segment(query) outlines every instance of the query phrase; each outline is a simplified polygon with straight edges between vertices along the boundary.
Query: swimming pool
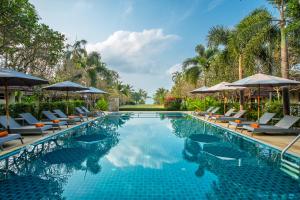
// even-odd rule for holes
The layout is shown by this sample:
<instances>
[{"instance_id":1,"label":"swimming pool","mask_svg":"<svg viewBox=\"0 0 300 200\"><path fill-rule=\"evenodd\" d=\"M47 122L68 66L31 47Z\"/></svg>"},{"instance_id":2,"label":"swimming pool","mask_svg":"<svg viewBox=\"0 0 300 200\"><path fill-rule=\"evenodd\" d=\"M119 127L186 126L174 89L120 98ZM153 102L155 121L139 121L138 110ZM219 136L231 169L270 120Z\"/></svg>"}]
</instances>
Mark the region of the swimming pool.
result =
<instances>
[{"instance_id":1,"label":"swimming pool","mask_svg":"<svg viewBox=\"0 0 300 200\"><path fill-rule=\"evenodd\" d=\"M149 114L134 114L110 115L71 129L44 140L6 157L1 156L0 167L0 199L142 199L300 199L300 182L281 170L279 152L271 147L251 141L231 132L196 119L188 115L177 113L164 114L151 113Z\"/></svg>"}]
</instances>

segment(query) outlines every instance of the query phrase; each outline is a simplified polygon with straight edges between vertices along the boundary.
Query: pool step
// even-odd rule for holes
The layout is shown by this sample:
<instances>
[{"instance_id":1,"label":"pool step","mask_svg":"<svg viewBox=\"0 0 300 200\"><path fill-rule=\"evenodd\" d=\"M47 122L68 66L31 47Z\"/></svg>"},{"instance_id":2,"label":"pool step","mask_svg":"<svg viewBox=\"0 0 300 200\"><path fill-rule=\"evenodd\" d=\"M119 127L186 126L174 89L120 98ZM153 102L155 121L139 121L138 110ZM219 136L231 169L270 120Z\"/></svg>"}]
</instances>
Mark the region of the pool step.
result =
<instances>
[{"instance_id":1,"label":"pool step","mask_svg":"<svg viewBox=\"0 0 300 200\"><path fill-rule=\"evenodd\" d=\"M281 167L280 169L287 174L292 177L296 179L299 179L300 177L300 166L295 163L285 160L282 160L281 163Z\"/></svg>"}]
</instances>

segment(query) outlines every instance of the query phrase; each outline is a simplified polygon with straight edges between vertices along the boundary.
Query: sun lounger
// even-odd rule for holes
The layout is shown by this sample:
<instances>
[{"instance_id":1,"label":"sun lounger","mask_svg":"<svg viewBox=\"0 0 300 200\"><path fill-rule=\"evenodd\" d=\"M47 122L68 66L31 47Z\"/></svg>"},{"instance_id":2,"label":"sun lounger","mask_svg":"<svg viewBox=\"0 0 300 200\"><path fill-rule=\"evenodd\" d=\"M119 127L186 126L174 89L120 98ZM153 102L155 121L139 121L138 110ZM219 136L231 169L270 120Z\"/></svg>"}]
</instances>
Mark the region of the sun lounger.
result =
<instances>
[{"instance_id":1,"label":"sun lounger","mask_svg":"<svg viewBox=\"0 0 300 200\"><path fill-rule=\"evenodd\" d=\"M31 113L22 113L20 114L19 114L25 121L27 123L30 125L34 125L40 123L42 123L46 125L50 125L54 128L62 129L61 128L61 126L66 125L66 122L62 121L58 123L54 123L51 121L40 121L35 118Z\"/></svg>"},{"instance_id":2,"label":"sun lounger","mask_svg":"<svg viewBox=\"0 0 300 200\"><path fill-rule=\"evenodd\" d=\"M77 107L75 107L75 111L79 114L86 117L87 119L88 117L87 113L82 110L81 108Z\"/></svg>"},{"instance_id":3,"label":"sun lounger","mask_svg":"<svg viewBox=\"0 0 300 200\"><path fill-rule=\"evenodd\" d=\"M86 112L86 114L90 116L97 117L105 115L106 114L102 111L97 111L93 112L88 110L86 107L82 106L81 105L81 109L85 112Z\"/></svg>"},{"instance_id":4,"label":"sun lounger","mask_svg":"<svg viewBox=\"0 0 300 200\"><path fill-rule=\"evenodd\" d=\"M216 107L212 106L210 107L205 111L201 112L202 111L196 111L193 113L200 116L204 116L204 115L209 113Z\"/></svg>"},{"instance_id":5,"label":"sun lounger","mask_svg":"<svg viewBox=\"0 0 300 200\"><path fill-rule=\"evenodd\" d=\"M225 117L227 116L220 117L216 117L215 122L218 120L219 121L227 122L237 120L245 121L245 119L241 117L246 113L246 110L241 110L239 111L235 114L233 116Z\"/></svg>"},{"instance_id":6,"label":"sun lounger","mask_svg":"<svg viewBox=\"0 0 300 200\"><path fill-rule=\"evenodd\" d=\"M57 120L59 120L59 122L64 122L65 124L63 125L67 125L67 128L70 123L75 123L73 122L69 122L71 121L67 118L59 118L52 113L53 112L47 111L42 111L42 114L48 119L52 121Z\"/></svg>"},{"instance_id":7,"label":"sun lounger","mask_svg":"<svg viewBox=\"0 0 300 200\"><path fill-rule=\"evenodd\" d=\"M9 117L9 129L10 133L18 133L22 135L25 134L43 134L44 132L45 131L50 129L53 127L50 125L45 125L42 127L37 127L32 125L26 126L22 126L17 123L13 118ZM7 129L7 120L6 116L0 116L0 123L3 127Z\"/></svg>"},{"instance_id":8,"label":"sun lounger","mask_svg":"<svg viewBox=\"0 0 300 200\"><path fill-rule=\"evenodd\" d=\"M229 125L231 125L235 127L235 129L239 128L243 128L244 125L249 125L255 123L257 123L261 125L265 125L269 123L271 120L276 114L277 113L265 113L259 118L258 122L252 121L240 121L242 122L229 121Z\"/></svg>"},{"instance_id":9,"label":"sun lounger","mask_svg":"<svg viewBox=\"0 0 300 200\"><path fill-rule=\"evenodd\" d=\"M298 133L300 132L299 129L295 129L291 128L300 118L300 117L285 115L277 124L273 125L260 125L256 128L253 127L253 125L244 125L243 128L249 131L251 131L251 135L253 135L255 133L261 133L280 134L294 133Z\"/></svg>"},{"instance_id":10,"label":"sun lounger","mask_svg":"<svg viewBox=\"0 0 300 200\"><path fill-rule=\"evenodd\" d=\"M22 136L20 134L14 133L16 134L9 134L6 136L0 137L0 149L3 150L3 145L6 141L7 142L15 140L20 140L23 145L23 143Z\"/></svg>"},{"instance_id":11,"label":"sun lounger","mask_svg":"<svg viewBox=\"0 0 300 200\"><path fill-rule=\"evenodd\" d=\"M209 119L216 120L217 117L229 117L234 113L235 109L233 108L229 109L224 115L216 115L214 114L208 117Z\"/></svg>"},{"instance_id":12,"label":"sun lounger","mask_svg":"<svg viewBox=\"0 0 300 200\"><path fill-rule=\"evenodd\" d=\"M63 112L59 109L55 109L54 111L53 109L54 114L55 114L60 118L69 118L70 120L74 120L75 122L79 122L83 121L83 117L77 116L68 116Z\"/></svg>"},{"instance_id":13,"label":"sun lounger","mask_svg":"<svg viewBox=\"0 0 300 200\"><path fill-rule=\"evenodd\" d=\"M212 111L206 114L205 113L205 118L208 119L209 117L210 116L215 114L219 111L220 107L215 107Z\"/></svg>"}]
</instances>

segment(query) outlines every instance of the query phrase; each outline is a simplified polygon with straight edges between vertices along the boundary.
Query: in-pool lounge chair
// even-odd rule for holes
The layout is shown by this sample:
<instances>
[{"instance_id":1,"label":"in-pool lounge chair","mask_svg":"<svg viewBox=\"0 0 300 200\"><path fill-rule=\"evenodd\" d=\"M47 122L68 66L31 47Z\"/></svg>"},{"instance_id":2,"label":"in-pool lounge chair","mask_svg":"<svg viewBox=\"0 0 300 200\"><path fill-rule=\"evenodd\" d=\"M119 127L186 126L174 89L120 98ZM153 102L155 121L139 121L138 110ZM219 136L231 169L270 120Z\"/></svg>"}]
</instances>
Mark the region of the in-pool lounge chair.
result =
<instances>
[{"instance_id":1,"label":"in-pool lounge chair","mask_svg":"<svg viewBox=\"0 0 300 200\"><path fill-rule=\"evenodd\" d=\"M44 131L51 129L52 129L52 126L50 125L45 125L42 127L37 127L32 125L26 126L22 126L16 122L13 118L9 117L9 127L10 133L18 133L22 135L25 134L31 134L33 135L38 134L42 134L43 136ZM9 128L7 126L7 120L6 116L0 116L0 123L5 129Z\"/></svg>"},{"instance_id":2,"label":"in-pool lounge chair","mask_svg":"<svg viewBox=\"0 0 300 200\"><path fill-rule=\"evenodd\" d=\"M226 117L227 116L216 117L215 122L218 120L219 121L227 122L237 120L245 121L245 119L241 117L246 113L246 110L241 110L239 111L232 116ZM229 127L229 124L228 125Z\"/></svg>"},{"instance_id":3,"label":"in-pool lounge chair","mask_svg":"<svg viewBox=\"0 0 300 200\"><path fill-rule=\"evenodd\" d=\"M69 124L72 123L68 118L59 118L52 113L53 112L47 111L42 111L42 113L47 119L52 121L52 122L56 120L60 121L57 123L62 122L64 122L64 125L67 125L67 128Z\"/></svg>"},{"instance_id":4,"label":"in-pool lounge chair","mask_svg":"<svg viewBox=\"0 0 300 200\"><path fill-rule=\"evenodd\" d=\"M41 123L46 125L50 125L53 127L53 131L54 131L54 127L55 128L61 129L61 126L66 125L66 122L62 121L57 123L53 123L52 121L40 121L35 118L31 113L23 113L19 114L24 120L24 121L30 125L33 125Z\"/></svg>"},{"instance_id":5,"label":"in-pool lounge chair","mask_svg":"<svg viewBox=\"0 0 300 200\"><path fill-rule=\"evenodd\" d=\"M299 129L295 129L291 128L300 118L300 117L285 115L279 122L274 125L256 125L256 128L253 124L249 125L244 125L243 128L244 129L251 131L251 135L253 135L255 133L261 133L280 134L298 133L300 132Z\"/></svg>"},{"instance_id":6,"label":"in-pool lounge chair","mask_svg":"<svg viewBox=\"0 0 300 200\"><path fill-rule=\"evenodd\" d=\"M212 120L216 120L216 118L223 117L229 117L234 113L235 109L233 108L229 109L224 115L218 115L214 114L208 117L208 118Z\"/></svg>"},{"instance_id":7,"label":"in-pool lounge chair","mask_svg":"<svg viewBox=\"0 0 300 200\"><path fill-rule=\"evenodd\" d=\"M79 122L83 121L83 118L79 116L74 116L76 115L72 116L68 116L63 112L59 109L55 109L53 110L54 114L55 114L60 118L69 118L70 120L74 120L75 122Z\"/></svg>"},{"instance_id":8,"label":"in-pool lounge chair","mask_svg":"<svg viewBox=\"0 0 300 200\"><path fill-rule=\"evenodd\" d=\"M23 143L22 136L20 134L16 133L14 134L9 134L5 136L0 137L0 149L2 150L4 149L3 146L4 143L7 142L15 140L20 140L23 145Z\"/></svg>"},{"instance_id":9,"label":"in-pool lounge chair","mask_svg":"<svg viewBox=\"0 0 300 200\"><path fill-rule=\"evenodd\" d=\"M212 106L210 107L205 111L201 112L202 111L196 111L193 113L200 116L204 116L205 114L209 114L215 107Z\"/></svg>"},{"instance_id":10,"label":"in-pool lounge chair","mask_svg":"<svg viewBox=\"0 0 300 200\"><path fill-rule=\"evenodd\" d=\"M276 114L277 113L269 113L268 112L264 113L259 119L258 122L252 121L243 121L239 122L233 121L229 121L229 125L231 125L235 127L235 129L239 128L243 128L244 125L249 125L255 123L257 123L261 125L265 125L269 123Z\"/></svg>"},{"instance_id":11,"label":"in-pool lounge chair","mask_svg":"<svg viewBox=\"0 0 300 200\"><path fill-rule=\"evenodd\" d=\"M220 107L215 107L212 111L207 114L205 114L205 118L208 119L210 115L211 116L215 114L219 111Z\"/></svg>"}]
</instances>

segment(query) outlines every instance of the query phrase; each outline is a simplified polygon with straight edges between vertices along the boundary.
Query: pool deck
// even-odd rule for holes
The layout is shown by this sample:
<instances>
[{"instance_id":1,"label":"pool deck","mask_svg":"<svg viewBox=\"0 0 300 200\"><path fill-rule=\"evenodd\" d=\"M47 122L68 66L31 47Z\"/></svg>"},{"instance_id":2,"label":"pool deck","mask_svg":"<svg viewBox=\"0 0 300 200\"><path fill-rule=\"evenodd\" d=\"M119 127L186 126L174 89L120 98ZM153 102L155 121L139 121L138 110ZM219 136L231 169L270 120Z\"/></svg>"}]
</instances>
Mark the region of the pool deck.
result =
<instances>
[{"instance_id":1,"label":"pool deck","mask_svg":"<svg viewBox=\"0 0 300 200\"><path fill-rule=\"evenodd\" d=\"M234 130L234 128L233 127L229 127L229 129L249 138L251 138L272 146L276 148L281 150L289 144L296 136L297 135L276 135L256 134L252 136L251 136L250 132L244 131L243 133L239 130ZM23 138L24 144L21 144L20 140L16 140L8 142L7 142L3 145L4 147L4 151L0 151L0 156L13 151L17 149L33 143L40 140L57 133L59 131L55 131L55 133L54 134L52 130L50 131L46 131L44 135L32 135L24 136ZM300 156L300 141L298 141L290 148L289 152L290 152L298 156ZM226 128L228 128L226 123L217 122L217 123L209 121L207 122L212 123L214 123L219 126ZM193 115L195 117L200 119L204 121L208 121L202 117L201 117ZM81 124L79 123L75 124L77 125L71 125L67 128L71 128L75 126ZM67 129L66 125L63 129L63 131ZM91 117L89 121L95 119ZM186 113L191 114L191 112L183 112Z\"/></svg>"},{"instance_id":2,"label":"pool deck","mask_svg":"<svg viewBox=\"0 0 300 200\"><path fill-rule=\"evenodd\" d=\"M218 125L224 128L230 129L231 130L237 133L247 137L250 138L257 140L266 144L274 147L280 150L284 149L297 135L276 135L258 134L253 134L253 136L251 136L251 132L245 131L241 132L241 130L239 129L235 130L235 128L231 126L229 127L228 127L228 123L209 121L207 120L203 117L192 115L195 117L204 121ZM288 152L294 154L298 156L300 156L300 140L298 140L289 150Z\"/></svg>"}]
</instances>

